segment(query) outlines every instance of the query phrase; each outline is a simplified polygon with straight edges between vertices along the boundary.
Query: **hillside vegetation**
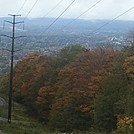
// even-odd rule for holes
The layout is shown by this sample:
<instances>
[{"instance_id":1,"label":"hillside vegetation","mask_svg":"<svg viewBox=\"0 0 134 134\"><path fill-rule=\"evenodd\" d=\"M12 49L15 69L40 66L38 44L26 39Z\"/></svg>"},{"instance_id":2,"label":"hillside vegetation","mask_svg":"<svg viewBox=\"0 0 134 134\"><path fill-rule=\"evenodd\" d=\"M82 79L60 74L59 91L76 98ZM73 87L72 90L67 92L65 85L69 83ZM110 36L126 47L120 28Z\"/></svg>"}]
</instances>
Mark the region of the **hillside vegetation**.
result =
<instances>
[{"instance_id":1,"label":"hillside vegetation","mask_svg":"<svg viewBox=\"0 0 134 134\"><path fill-rule=\"evenodd\" d=\"M67 132L71 132L78 133L78 131L85 132L95 132L111 133L116 134L116 133L125 134L134 134L134 45L124 47L121 51L114 50L110 45L106 48L96 48L91 50L87 50L78 45L69 47L62 49L58 55L52 56L47 56L40 53L31 53L26 57L19 61L15 67L14 72L14 86L13 91L14 97L14 101L20 103L26 107L26 111L30 116L34 117L37 121L42 123L46 127L53 131ZM3 85L1 90L5 89L7 85L6 80L9 77L5 76L1 82Z\"/></svg>"}]
</instances>

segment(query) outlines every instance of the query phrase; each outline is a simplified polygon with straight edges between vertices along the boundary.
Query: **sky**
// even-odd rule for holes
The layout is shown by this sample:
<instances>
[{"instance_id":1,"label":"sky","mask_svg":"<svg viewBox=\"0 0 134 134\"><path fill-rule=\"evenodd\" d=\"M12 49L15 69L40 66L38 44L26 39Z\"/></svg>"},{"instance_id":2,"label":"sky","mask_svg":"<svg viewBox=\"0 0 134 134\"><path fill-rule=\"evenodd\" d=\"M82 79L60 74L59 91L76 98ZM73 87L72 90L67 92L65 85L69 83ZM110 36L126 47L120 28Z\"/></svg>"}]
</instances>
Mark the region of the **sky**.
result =
<instances>
[{"instance_id":1,"label":"sky","mask_svg":"<svg viewBox=\"0 0 134 134\"><path fill-rule=\"evenodd\" d=\"M32 10L29 14L27 13L29 12L36 0L0 0L0 17L4 17L8 15L9 14L17 14L17 12L21 9L22 10L18 13L21 14L23 18L24 16L25 18L27 14L29 15L27 17L31 18L44 17L58 17L70 4L73 0L39 0L38 1ZM112 19L126 11L131 8L134 7L134 0L102 0L93 8L86 13L81 16L80 19L92 20L97 19ZM76 18L83 13L97 2L100 0L75 0L75 1L70 7L61 17L62 18ZM119 18L121 20L134 20L134 9L124 15ZM52 11L48 14L47 13L57 5L60 1L62 2ZM21 8L24 3L24 1L26 1L25 4L22 9Z\"/></svg>"}]
</instances>

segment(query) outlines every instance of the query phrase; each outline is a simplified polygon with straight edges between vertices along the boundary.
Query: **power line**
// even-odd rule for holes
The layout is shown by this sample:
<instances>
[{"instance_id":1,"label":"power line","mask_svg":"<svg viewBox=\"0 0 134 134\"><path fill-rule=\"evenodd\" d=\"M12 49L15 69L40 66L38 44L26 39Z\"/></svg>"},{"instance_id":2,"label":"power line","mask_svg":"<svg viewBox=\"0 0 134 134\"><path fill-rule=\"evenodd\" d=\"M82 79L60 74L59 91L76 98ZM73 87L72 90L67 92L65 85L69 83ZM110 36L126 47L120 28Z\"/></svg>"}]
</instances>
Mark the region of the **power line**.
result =
<instances>
[{"instance_id":1,"label":"power line","mask_svg":"<svg viewBox=\"0 0 134 134\"><path fill-rule=\"evenodd\" d=\"M18 11L17 14L19 14L21 10L22 10L25 5L27 1L28 0L25 0L21 7Z\"/></svg>"},{"instance_id":2,"label":"power line","mask_svg":"<svg viewBox=\"0 0 134 134\"><path fill-rule=\"evenodd\" d=\"M100 0L98 1L90 7L77 17L70 22L63 27L65 27L71 24L78 19L89 11L102 1L103 0Z\"/></svg>"},{"instance_id":3,"label":"power line","mask_svg":"<svg viewBox=\"0 0 134 134\"><path fill-rule=\"evenodd\" d=\"M92 32L89 34L92 34L99 30L105 26L109 24L122 16L130 11L134 9L134 6L130 8L121 14L117 16L113 19L107 22Z\"/></svg>"},{"instance_id":4,"label":"power line","mask_svg":"<svg viewBox=\"0 0 134 134\"><path fill-rule=\"evenodd\" d=\"M36 0L35 2L29 11L26 15L24 19L25 20L31 12L36 5L39 0Z\"/></svg>"},{"instance_id":5,"label":"power line","mask_svg":"<svg viewBox=\"0 0 134 134\"><path fill-rule=\"evenodd\" d=\"M59 19L70 7L75 1L75 0L72 1L74 2L71 2L67 8L54 20L46 29L45 31L46 31Z\"/></svg>"},{"instance_id":6,"label":"power line","mask_svg":"<svg viewBox=\"0 0 134 134\"><path fill-rule=\"evenodd\" d=\"M58 2L51 10L46 13L47 14L43 16L45 17L48 16L50 13L60 5L60 2L61 4L63 0L62 0Z\"/></svg>"}]
</instances>

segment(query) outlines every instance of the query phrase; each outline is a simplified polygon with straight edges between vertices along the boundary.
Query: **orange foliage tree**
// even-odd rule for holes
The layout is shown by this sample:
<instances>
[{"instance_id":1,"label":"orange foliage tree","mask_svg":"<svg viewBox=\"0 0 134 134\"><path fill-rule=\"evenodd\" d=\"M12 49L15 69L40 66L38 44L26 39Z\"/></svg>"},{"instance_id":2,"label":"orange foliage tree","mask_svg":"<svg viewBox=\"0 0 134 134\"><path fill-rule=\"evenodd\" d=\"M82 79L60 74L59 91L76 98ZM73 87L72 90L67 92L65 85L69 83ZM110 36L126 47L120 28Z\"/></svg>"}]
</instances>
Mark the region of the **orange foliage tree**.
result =
<instances>
[{"instance_id":1,"label":"orange foliage tree","mask_svg":"<svg viewBox=\"0 0 134 134\"><path fill-rule=\"evenodd\" d=\"M116 53L112 49L108 50L100 49L93 49L95 50L86 51L76 57L75 60L71 62L62 69L60 70L59 75L59 80L57 84L57 90L56 97L55 101L52 106L51 116L50 123L51 121L54 126L56 124L55 120L58 120L57 117L59 114L62 118L64 116L64 112L62 112L69 106L73 106L74 99L76 102L72 112L77 113L82 116L83 116L82 122L87 122L86 120L87 119L91 120L89 122L92 120L93 112L93 108L95 96L101 90L99 86L99 82L107 75L110 75L112 71L112 67L113 57ZM69 117L64 120L69 120ZM92 124L88 124L86 127L90 125ZM69 127L71 127L70 124Z\"/></svg>"},{"instance_id":2,"label":"orange foliage tree","mask_svg":"<svg viewBox=\"0 0 134 134\"><path fill-rule=\"evenodd\" d=\"M45 81L48 81L48 73L50 69L51 71L51 66L48 64L50 63L52 59L49 57L43 55L39 53L34 53L36 52L32 53L31 53L26 57L20 61L19 61L15 67L14 76L14 84L13 82L14 88L14 95L17 100L18 101L22 102L29 106L36 102L36 97L37 99L39 89L43 86L44 86Z\"/></svg>"}]
</instances>

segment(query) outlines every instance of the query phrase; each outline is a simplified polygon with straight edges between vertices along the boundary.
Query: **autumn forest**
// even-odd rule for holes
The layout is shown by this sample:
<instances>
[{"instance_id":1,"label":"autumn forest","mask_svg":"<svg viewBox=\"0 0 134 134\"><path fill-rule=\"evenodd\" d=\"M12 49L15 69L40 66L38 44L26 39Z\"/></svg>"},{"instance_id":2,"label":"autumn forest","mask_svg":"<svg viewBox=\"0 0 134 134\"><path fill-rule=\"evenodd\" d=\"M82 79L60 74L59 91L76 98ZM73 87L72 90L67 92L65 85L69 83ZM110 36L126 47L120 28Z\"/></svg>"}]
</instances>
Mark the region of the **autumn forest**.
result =
<instances>
[{"instance_id":1,"label":"autumn forest","mask_svg":"<svg viewBox=\"0 0 134 134\"><path fill-rule=\"evenodd\" d=\"M38 121L42 123L50 129L54 131L67 132L72 132L75 130L83 131L102 132L117 134L134 134L134 46L133 42L130 46L126 46L119 50L115 50L111 45L107 45L107 47L103 48L100 47L88 50L79 45L69 46L65 47L57 54L48 56L41 53L35 52L30 53L24 58L17 63L14 69L13 88L13 99L17 102L23 104L26 108L29 115L33 117ZM3 86L0 88L6 89L8 84L7 83L9 75L7 74L3 76L1 81Z\"/></svg>"}]
</instances>

